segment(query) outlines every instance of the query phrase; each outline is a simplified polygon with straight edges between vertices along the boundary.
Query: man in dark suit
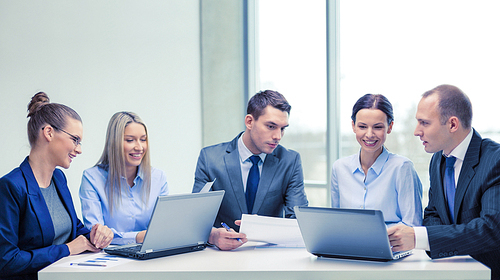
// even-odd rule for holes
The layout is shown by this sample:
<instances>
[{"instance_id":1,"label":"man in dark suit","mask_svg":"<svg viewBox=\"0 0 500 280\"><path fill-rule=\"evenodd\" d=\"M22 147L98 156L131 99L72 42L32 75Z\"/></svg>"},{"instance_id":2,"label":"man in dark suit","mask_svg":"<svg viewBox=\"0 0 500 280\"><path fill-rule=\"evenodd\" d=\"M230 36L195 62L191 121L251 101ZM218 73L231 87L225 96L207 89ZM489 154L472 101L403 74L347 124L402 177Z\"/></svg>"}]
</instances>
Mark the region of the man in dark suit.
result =
<instances>
[{"instance_id":1,"label":"man in dark suit","mask_svg":"<svg viewBox=\"0 0 500 280\"><path fill-rule=\"evenodd\" d=\"M246 130L231 141L204 148L200 153L195 174L195 181L192 192L199 192L207 182L216 180L212 186L212 190L225 190L225 194L210 237L208 241L222 250L229 250L237 248L246 241L245 235L232 230L228 231L220 226L223 221L238 232L242 214L254 214L277 217L295 218L293 206L304 206L308 205L303 183L303 175L300 156L297 152L284 148L279 143L288 124L288 118L291 107L283 96L275 91L267 90L258 93L249 100L245 122Z\"/></svg>"},{"instance_id":2,"label":"man in dark suit","mask_svg":"<svg viewBox=\"0 0 500 280\"><path fill-rule=\"evenodd\" d=\"M426 249L430 258L439 258L457 255L469 255L491 268L492 279L500 279L500 144L488 139L484 139L471 127L472 107L469 98L457 87L449 85L441 85L425 93L419 103L416 116L418 123L414 134L422 140L426 152L433 153L429 168L430 176L429 202L424 212L423 227L410 227L399 225L388 229L389 238L394 251L408 250L413 248Z\"/></svg>"}]
</instances>

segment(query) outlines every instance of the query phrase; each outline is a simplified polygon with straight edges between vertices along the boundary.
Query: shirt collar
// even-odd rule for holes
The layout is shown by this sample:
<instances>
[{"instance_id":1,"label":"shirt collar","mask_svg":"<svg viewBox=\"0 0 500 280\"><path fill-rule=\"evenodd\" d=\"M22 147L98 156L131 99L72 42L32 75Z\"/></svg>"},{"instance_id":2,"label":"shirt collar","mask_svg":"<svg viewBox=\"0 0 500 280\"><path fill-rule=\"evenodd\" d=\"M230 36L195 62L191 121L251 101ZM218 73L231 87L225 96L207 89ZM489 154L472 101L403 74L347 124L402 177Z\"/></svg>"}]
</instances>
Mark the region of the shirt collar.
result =
<instances>
[{"instance_id":1,"label":"shirt collar","mask_svg":"<svg viewBox=\"0 0 500 280\"><path fill-rule=\"evenodd\" d=\"M250 157L254 154L248 149L244 143L242 138L243 138L244 133L243 132L238 140L238 150L240 158L240 162L242 163L246 161ZM258 154L260 158L263 163L267 155L265 153Z\"/></svg>"},{"instance_id":2,"label":"shirt collar","mask_svg":"<svg viewBox=\"0 0 500 280\"><path fill-rule=\"evenodd\" d=\"M389 153L385 147L383 145L382 149L383 149L381 154L379 155L374 163L369 169L372 169L378 176L381 172L383 167L389 156ZM364 172L361 165L360 158L360 156L361 148L358 152L357 157L354 158L352 167L352 171L353 175L356 171Z\"/></svg>"},{"instance_id":3,"label":"shirt collar","mask_svg":"<svg viewBox=\"0 0 500 280\"><path fill-rule=\"evenodd\" d=\"M142 164L140 164L138 168L138 171L136 177L134 179L134 184L139 179L144 180L142 179L146 176L144 176L144 172L142 168ZM126 177L124 176L121 178L126 179Z\"/></svg>"},{"instance_id":4,"label":"shirt collar","mask_svg":"<svg viewBox=\"0 0 500 280\"><path fill-rule=\"evenodd\" d=\"M462 141L459 145L452 150L449 155L445 155L443 152L443 155L447 157L449 156L453 156L462 161L465 159L465 156L470 143L473 135L473 130L471 129L467 136Z\"/></svg>"},{"instance_id":5,"label":"shirt collar","mask_svg":"<svg viewBox=\"0 0 500 280\"><path fill-rule=\"evenodd\" d=\"M142 164L140 164L138 170L137 174L136 179L138 178L142 179L146 176L144 176L144 172L142 166Z\"/></svg>"},{"instance_id":6,"label":"shirt collar","mask_svg":"<svg viewBox=\"0 0 500 280\"><path fill-rule=\"evenodd\" d=\"M380 174L385 163L386 163L389 156L389 153L385 147L383 145L383 150L381 154L378 157L375 162L372 166L371 169L373 169L377 175L381 175Z\"/></svg>"}]
</instances>

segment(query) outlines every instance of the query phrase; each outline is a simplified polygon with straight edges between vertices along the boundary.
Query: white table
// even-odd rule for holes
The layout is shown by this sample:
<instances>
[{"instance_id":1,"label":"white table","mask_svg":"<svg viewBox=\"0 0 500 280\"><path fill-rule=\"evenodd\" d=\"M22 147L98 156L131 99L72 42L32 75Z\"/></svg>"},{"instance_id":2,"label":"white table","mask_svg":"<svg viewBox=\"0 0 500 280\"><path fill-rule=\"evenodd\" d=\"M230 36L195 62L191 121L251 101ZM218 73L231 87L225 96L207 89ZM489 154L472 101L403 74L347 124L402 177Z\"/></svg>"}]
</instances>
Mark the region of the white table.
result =
<instances>
[{"instance_id":1,"label":"white table","mask_svg":"<svg viewBox=\"0 0 500 280\"><path fill-rule=\"evenodd\" d=\"M468 256L455 257L436 260L431 260L423 250L415 250L414 254L401 260L386 262L361 261L318 258L309 253L303 248L264 248L247 245L234 251L222 251L212 248L208 248L202 251L142 261L134 260L119 265L101 268L79 267L69 267L68 263L82 258L81 255L64 258L39 272L38 276L40 280L77 279L87 280L114 279L124 280L131 279L137 280L176 279L232 279L236 280L253 279L263 280L270 279L374 279L490 279L490 269Z\"/></svg>"}]
</instances>

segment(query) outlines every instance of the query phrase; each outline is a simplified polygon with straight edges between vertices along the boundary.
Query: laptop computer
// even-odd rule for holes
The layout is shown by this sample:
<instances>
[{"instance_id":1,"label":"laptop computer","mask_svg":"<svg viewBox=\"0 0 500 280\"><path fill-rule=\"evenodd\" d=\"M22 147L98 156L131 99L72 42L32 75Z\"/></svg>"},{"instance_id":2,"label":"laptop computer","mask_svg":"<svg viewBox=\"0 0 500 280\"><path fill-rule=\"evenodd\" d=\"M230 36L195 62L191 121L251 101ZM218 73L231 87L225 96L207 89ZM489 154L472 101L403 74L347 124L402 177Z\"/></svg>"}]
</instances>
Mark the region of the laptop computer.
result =
<instances>
[{"instance_id":1,"label":"laptop computer","mask_svg":"<svg viewBox=\"0 0 500 280\"><path fill-rule=\"evenodd\" d=\"M320 257L338 258L364 260L379 261L388 261L401 258L412 253L412 251L393 253L390 245L386 226L384 221L383 214L380 210L354 209L330 208L295 206L294 208L296 216L306 248L311 253Z\"/></svg>"},{"instance_id":2,"label":"laptop computer","mask_svg":"<svg viewBox=\"0 0 500 280\"><path fill-rule=\"evenodd\" d=\"M158 197L147 230L143 244L134 244L108 247L103 250L107 253L142 260L196 251L202 250L206 248L209 236L214 222L224 195L224 190L204 193L194 193L175 195L162 196Z\"/></svg>"}]
</instances>

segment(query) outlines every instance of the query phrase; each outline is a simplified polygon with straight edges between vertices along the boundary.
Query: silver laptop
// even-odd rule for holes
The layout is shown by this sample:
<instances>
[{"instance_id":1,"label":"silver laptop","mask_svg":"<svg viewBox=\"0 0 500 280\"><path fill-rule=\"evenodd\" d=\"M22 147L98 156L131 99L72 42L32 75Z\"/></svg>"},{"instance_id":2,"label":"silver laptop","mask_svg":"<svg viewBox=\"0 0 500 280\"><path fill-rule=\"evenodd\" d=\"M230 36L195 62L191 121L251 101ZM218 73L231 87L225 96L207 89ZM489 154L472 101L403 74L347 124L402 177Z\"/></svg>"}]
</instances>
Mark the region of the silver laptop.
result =
<instances>
[{"instance_id":1,"label":"silver laptop","mask_svg":"<svg viewBox=\"0 0 500 280\"><path fill-rule=\"evenodd\" d=\"M177 195L162 196L158 197L156 202L143 244L135 244L110 247L103 249L106 253L138 259L148 259L202 250L206 248L210 233L224 195L224 190L205 193L193 193Z\"/></svg>"},{"instance_id":2,"label":"silver laptop","mask_svg":"<svg viewBox=\"0 0 500 280\"><path fill-rule=\"evenodd\" d=\"M320 257L341 258L363 260L384 261L388 261L400 258L409 255L413 251L398 252L393 253L389 242L387 231L382 212L378 210L332 208L306 207L294 206L296 216L306 248L311 253Z\"/></svg>"}]
</instances>

